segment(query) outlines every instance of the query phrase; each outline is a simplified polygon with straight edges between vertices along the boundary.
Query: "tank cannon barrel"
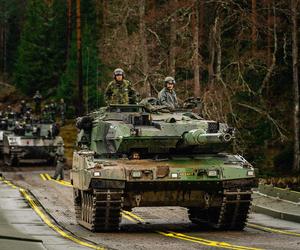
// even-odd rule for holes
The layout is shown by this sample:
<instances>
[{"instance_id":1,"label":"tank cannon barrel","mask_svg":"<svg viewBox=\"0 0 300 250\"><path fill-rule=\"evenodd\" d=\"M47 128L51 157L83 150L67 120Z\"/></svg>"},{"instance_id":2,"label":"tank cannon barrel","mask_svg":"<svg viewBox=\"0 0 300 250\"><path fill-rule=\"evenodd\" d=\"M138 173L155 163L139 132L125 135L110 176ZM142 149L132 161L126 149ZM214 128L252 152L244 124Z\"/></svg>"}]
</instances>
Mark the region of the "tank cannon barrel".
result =
<instances>
[{"instance_id":1,"label":"tank cannon barrel","mask_svg":"<svg viewBox=\"0 0 300 250\"><path fill-rule=\"evenodd\" d=\"M204 144L215 144L226 143L230 142L233 138L231 134L218 132L219 133L207 133L202 129L196 129L188 132L183 135L183 137L184 145L189 146L199 145Z\"/></svg>"}]
</instances>

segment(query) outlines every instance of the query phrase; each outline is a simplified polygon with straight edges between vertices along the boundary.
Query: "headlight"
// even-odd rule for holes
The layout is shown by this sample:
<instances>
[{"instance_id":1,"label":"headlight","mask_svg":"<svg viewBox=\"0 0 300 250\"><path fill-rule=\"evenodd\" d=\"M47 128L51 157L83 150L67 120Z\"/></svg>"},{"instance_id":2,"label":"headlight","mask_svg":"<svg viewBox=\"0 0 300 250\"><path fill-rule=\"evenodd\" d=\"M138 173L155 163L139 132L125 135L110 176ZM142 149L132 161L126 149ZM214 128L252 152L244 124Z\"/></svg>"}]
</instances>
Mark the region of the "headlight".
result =
<instances>
[{"instance_id":1,"label":"headlight","mask_svg":"<svg viewBox=\"0 0 300 250\"><path fill-rule=\"evenodd\" d=\"M102 175L101 174L100 172L94 172L93 176L94 174L94 177L98 177Z\"/></svg>"},{"instance_id":2,"label":"headlight","mask_svg":"<svg viewBox=\"0 0 300 250\"><path fill-rule=\"evenodd\" d=\"M248 170L247 172L247 176L254 176L254 170Z\"/></svg>"},{"instance_id":3,"label":"headlight","mask_svg":"<svg viewBox=\"0 0 300 250\"><path fill-rule=\"evenodd\" d=\"M142 176L142 172L137 170L133 171L132 170L131 174L133 178L140 178Z\"/></svg>"},{"instance_id":4,"label":"headlight","mask_svg":"<svg viewBox=\"0 0 300 250\"><path fill-rule=\"evenodd\" d=\"M207 173L208 176L210 177L214 177L218 176L218 171L216 170L209 170Z\"/></svg>"},{"instance_id":5,"label":"headlight","mask_svg":"<svg viewBox=\"0 0 300 250\"><path fill-rule=\"evenodd\" d=\"M178 178L179 177L179 173L171 173L171 177L174 178Z\"/></svg>"}]
</instances>

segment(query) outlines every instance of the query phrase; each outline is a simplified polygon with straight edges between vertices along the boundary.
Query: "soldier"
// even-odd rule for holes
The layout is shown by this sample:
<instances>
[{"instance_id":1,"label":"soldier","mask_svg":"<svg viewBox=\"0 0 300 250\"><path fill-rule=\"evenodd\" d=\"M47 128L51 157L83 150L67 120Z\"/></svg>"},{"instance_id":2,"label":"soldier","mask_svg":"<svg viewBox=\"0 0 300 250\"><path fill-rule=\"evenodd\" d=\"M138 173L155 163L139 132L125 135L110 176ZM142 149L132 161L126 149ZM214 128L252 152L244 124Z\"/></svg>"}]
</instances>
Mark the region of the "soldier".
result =
<instances>
[{"instance_id":1,"label":"soldier","mask_svg":"<svg viewBox=\"0 0 300 250\"><path fill-rule=\"evenodd\" d=\"M65 104L63 97L60 101L59 106L59 110L61 117L61 125L62 127L65 123L65 119L66 107L66 102Z\"/></svg>"},{"instance_id":2,"label":"soldier","mask_svg":"<svg viewBox=\"0 0 300 250\"><path fill-rule=\"evenodd\" d=\"M61 181L62 180L64 179L64 146L62 141L61 141L59 142L58 143L58 147L56 153L56 160L57 158L56 165L56 169L53 177L51 178L56 180L59 176Z\"/></svg>"},{"instance_id":3,"label":"soldier","mask_svg":"<svg viewBox=\"0 0 300 250\"><path fill-rule=\"evenodd\" d=\"M177 108L178 107L178 103L176 94L174 88L176 83L174 78L169 76L167 77L166 77L164 81L165 87L159 92L158 96L158 100L160 104L160 105L164 105L168 107L169 109L173 110Z\"/></svg>"},{"instance_id":4,"label":"soldier","mask_svg":"<svg viewBox=\"0 0 300 250\"><path fill-rule=\"evenodd\" d=\"M51 115L51 119L54 121L56 121L57 106L55 102L53 101L55 100L51 100L49 107L49 110Z\"/></svg>"},{"instance_id":5,"label":"soldier","mask_svg":"<svg viewBox=\"0 0 300 250\"><path fill-rule=\"evenodd\" d=\"M4 111L4 116L7 118L10 113L13 112L12 108L9 104L9 106L7 106L7 108L5 112Z\"/></svg>"},{"instance_id":6,"label":"soldier","mask_svg":"<svg viewBox=\"0 0 300 250\"><path fill-rule=\"evenodd\" d=\"M20 114L22 118L25 114L27 110L26 103L26 102L27 101L23 100L22 99L20 109Z\"/></svg>"},{"instance_id":7,"label":"soldier","mask_svg":"<svg viewBox=\"0 0 300 250\"><path fill-rule=\"evenodd\" d=\"M10 120L10 123L14 121L13 120L17 119L16 118L16 114L13 110L11 106L9 105L7 108L6 113L5 111L5 115L6 119Z\"/></svg>"},{"instance_id":8,"label":"soldier","mask_svg":"<svg viewBox=\"0 0 300 250\"><path fill-rule=\"evenodd\" d=\"M42 118L43 122L52 122L52 118L49 110L49 106L47 105L46 104L42 112Z\"/></svg>"},{"instance_id":9,"label":"soldier","mask_svg":"<svg viewBox=\"0 0 300 250\"><path fill-rule=\"evenodd\" d=\"M32 120L31 113L30 111L26 111L26 113L24 117L23 118L23 119L26 125L27 124L32 124Z\"/></svg>"},{"instance_id":10,"label":"soldier","mask_svg":"<svg viewBox=\"0 0 300 250\"><path fill-rule=\"evenodd\" d=\"M39 115L41 112L41 108L42 96L39 91L40 90L37 90L33 98L33 99L35 103L35 113Z\"/></svg>"},{"instance_id":11,"label":"soldier","mask_svg":"<svg viewBox=\"0 0 300 250\"><path fill-rule=\"evenodd\" d=\"M125 80L125 75L124 71L120 68L116 68L118 69L115 69L113 74L114 78L114 80L109 83L106 89L105 94L106 103L109 105L110 104L135 104L137 101L137 97L136 92L132 86L132 84L127 80Z\"/></svg>"}]
</instances>

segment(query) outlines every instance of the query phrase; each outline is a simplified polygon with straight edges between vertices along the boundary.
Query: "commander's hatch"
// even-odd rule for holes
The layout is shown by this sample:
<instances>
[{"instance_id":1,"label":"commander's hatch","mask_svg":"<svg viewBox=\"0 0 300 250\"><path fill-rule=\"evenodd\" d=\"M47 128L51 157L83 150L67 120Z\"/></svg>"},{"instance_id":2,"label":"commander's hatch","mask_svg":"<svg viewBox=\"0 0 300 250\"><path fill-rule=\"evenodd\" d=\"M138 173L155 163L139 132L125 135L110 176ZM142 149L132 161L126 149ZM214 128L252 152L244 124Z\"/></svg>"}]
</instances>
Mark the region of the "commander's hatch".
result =
<instances>
[{"instance_id":1,"label":"commander's hatch","mask_svg":"<svg viewBox=\"0 0 300 250\"><path fill-rule=\"evenodd\" d=\"M119 104L115 104L108 106L106 116L104 120L110 120L123 121L124 123L131 124L135 126L150 126L152 121L150 113L146 112L145 108L141 105Z\"/></svg>"}]
</instances>

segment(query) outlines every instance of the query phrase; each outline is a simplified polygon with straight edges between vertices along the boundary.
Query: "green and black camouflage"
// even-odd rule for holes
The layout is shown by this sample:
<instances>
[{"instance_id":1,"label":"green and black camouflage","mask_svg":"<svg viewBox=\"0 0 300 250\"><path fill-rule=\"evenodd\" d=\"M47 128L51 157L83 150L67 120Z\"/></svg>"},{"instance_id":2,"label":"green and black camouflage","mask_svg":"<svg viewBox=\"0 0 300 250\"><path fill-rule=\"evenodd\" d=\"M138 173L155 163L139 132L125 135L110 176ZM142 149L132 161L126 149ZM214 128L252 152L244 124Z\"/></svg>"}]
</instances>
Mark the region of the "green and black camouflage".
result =
<instances>
[{"instance_id":1,"label":"green and black camouflage","mask_svg":"<svg viewBox=\"0 0 300 250\"><path fill-rule=\"evenodd\" d=\"M105 92L105 96L106 102L108 105L113 104L135 104L137 101L137 97L136 92L133 87L130 81L126 80L121 81L119 82L115 80L112 80L108 85Z\"/></svg>"}]
</instances>

